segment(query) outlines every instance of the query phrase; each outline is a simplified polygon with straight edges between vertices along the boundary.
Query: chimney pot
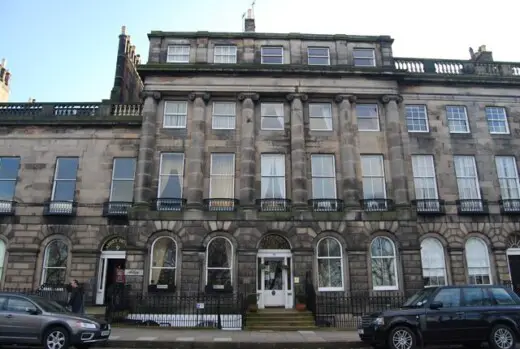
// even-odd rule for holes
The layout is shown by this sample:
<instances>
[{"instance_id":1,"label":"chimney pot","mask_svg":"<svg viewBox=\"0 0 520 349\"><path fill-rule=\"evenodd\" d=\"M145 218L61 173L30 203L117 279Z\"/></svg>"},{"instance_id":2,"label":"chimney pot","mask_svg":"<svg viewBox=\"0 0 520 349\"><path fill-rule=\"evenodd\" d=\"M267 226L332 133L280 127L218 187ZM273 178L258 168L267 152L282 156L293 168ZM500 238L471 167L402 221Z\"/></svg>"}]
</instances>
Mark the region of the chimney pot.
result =
<instances>
[{"instance_id":1,"label":"chimney pot","mask_svg":"<svg viewBox=\"0 0 520 349\"><path fill-rule=\"evenodd\" d=\"M1 67L6 68L6 64L7 62L5 58L2 58L0 65Z\"/></svg>"},{"instance_id":2,"label":"chimney pot","mask_svg":"<svg viewBox=\"0 0 520 349\"><path fill-rule=\"evenodd\" d=\"M124 24L121 28L121 35L125 35L126 33L126 27Z\"/></svg>"},{"instance_id":3,"label":"chimney pot","mask_svg":"<svg viewBox=\"0 0 520 349\"><path fill-rule=\"evenodd\" d=\"M488 51L486 49L486 45L481 45L478 50L480 52L484 52Z\"/></svg>"},{"instance_id":4,"label":"chimney pot","mask_svg":"<svg viewBox=\"0 0 520 349\"><path fill-rule=\"evenodd\" d=\"M247 16L244 20L244 28L245 32L255 32L255 21L253 17L252 19L252 10L250 9L249 8L247 12Z\"/></svg>"}]
</instances>

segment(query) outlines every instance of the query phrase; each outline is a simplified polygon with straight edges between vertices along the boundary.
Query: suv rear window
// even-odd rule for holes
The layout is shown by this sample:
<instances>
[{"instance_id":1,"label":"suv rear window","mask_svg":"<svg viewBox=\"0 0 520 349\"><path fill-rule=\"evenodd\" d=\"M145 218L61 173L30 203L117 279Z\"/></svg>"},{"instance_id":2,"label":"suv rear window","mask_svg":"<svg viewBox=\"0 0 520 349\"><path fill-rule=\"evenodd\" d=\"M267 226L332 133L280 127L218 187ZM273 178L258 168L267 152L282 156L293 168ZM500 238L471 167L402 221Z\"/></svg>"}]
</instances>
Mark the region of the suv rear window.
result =
<instances>
[{"instance_id":1,"label":"suv rear window","mask_svg":"<svg viewBox=\"0 0 520 349\"><path fill-rule=\"evenodd\" d=\"M514 296L504 288L500 288L496 287L498 288L490 288L490 292L494 300L496 305L516 305L520 303L518 298L516 295Z\"/></svg>"}]
</instances>

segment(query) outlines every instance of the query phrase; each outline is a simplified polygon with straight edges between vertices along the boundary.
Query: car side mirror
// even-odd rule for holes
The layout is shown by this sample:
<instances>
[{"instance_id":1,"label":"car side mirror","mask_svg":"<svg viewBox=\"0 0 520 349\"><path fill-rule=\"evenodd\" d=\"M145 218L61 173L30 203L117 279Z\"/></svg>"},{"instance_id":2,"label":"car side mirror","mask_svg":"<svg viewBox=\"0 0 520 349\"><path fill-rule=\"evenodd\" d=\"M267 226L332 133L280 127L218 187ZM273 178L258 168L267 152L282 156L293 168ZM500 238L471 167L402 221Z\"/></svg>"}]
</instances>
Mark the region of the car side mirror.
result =
<instances>
[{"instance_id":1,"label":"car side mirror","mask_svg":"<svg viewBox=\"0 0 520 349\"><path fill-rule=\"evenodd\" d=\"M33 308L26 308L25 310L28 314L33 315L38 315L39 313L39 311L37 309Z\"/></svg>"},{"instance_id":2,"label":"car side mirror","mask_svg":"<svg viewBox=\"0 0 520 349\"><path fill-rule=\"evenodd\" d=\"M439 309L443 307L443 303L439 301L433 301L435 302L431 302L429 307L431 308L429 309L435 310Z\"/></svg>"}]
</instances>

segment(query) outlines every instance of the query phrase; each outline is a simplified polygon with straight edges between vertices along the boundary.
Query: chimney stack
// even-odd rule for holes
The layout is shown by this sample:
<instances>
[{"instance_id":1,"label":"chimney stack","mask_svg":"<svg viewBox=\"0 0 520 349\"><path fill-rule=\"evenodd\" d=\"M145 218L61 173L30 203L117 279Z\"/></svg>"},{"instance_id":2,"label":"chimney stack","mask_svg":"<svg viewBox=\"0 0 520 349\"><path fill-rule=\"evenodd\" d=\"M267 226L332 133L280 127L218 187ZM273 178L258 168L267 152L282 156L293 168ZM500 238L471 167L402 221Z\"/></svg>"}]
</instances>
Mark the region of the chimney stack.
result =
<instances>
[{"instance_id":1,"label":"chimney stack","mask_svg":"<svg viewBox=\"0 0 520 349\"><path fill-rule=\"evenodd\" d=\"M486 45L480 45L477 52L474 52L473 49L470 49L471 60L475 62L484 63L489 63L494 61L493 58L492 53L491 51L487 51L487 49Z\"/></svg>"},{"instance_id":2,"label":"chimney stack","mask_svg":"<svg viewBox=\"0 0 520 349\"><path fill-rule=\"evenodd\" d=\"M35 103L36 100L34 98L30 97L28 101L28 103Z\"/></svg>"},{"instance_id":3,"label":"chimney stack","mask_svg":"<svg viewBox=\"0 0 520 349\"><path fill-rule=\"evenodd\" d=\"M252 15L252 9L248 9L244 24L245 32L255 32L255 21Z\"/></svg>"}]
</instances>

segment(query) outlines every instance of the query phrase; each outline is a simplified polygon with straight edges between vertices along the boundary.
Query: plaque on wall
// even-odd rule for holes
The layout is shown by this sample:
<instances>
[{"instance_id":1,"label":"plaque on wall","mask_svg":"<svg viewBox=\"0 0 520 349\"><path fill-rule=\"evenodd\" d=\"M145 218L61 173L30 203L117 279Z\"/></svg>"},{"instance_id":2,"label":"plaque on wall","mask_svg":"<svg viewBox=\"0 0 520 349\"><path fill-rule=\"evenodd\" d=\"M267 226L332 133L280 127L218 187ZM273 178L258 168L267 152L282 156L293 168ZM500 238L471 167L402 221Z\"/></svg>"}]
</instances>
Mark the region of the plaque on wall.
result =
<instances>
[{"instance_id":1,"label":"plaque on wall","mask_svg":"<svg viewBox=\"0 0 520 349\"><path fill-rule=\"evenodd\" d=\"M142 269L125 269L125 275L128 276L143 276L144 274L144 270Z\"/></svg>"}]
</instances>

